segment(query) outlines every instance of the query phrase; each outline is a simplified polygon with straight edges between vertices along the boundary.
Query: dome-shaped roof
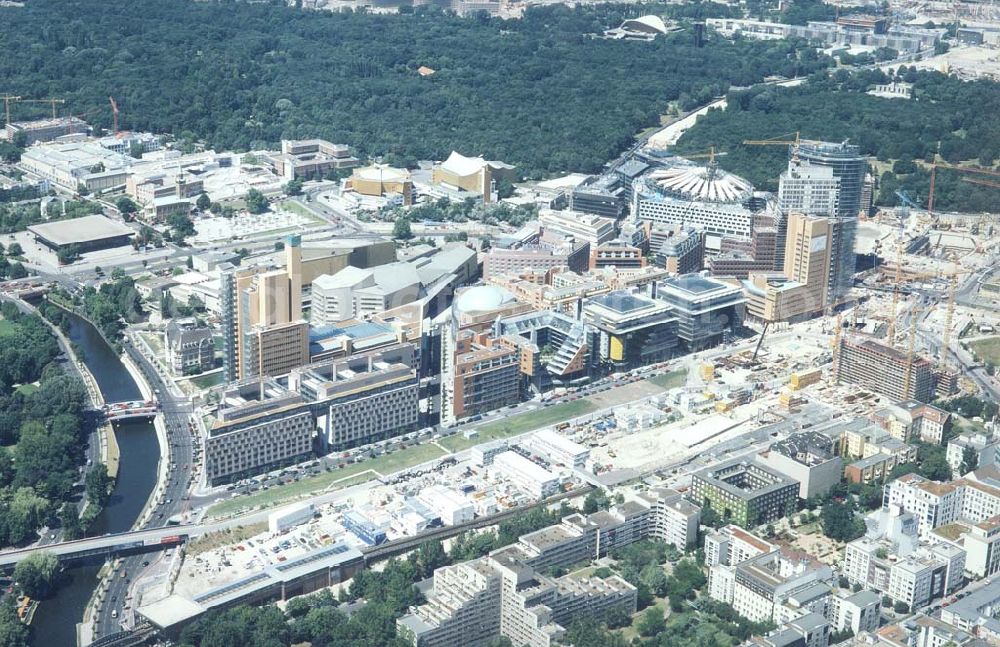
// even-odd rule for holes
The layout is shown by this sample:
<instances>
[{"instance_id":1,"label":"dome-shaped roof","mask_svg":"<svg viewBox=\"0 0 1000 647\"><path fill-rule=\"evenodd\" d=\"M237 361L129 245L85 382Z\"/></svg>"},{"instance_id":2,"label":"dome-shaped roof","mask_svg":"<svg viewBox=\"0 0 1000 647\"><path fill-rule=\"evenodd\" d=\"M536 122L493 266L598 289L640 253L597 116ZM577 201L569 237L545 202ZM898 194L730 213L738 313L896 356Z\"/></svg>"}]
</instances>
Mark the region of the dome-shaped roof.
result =
<instances>
[{"instance_id":1,"label":"dome-shaped roof","mask_svg":"<svg viewBox=\"0 0 1000 647\"><path fill-rule=\"evenodd\" d=\"M711 166L680 165L653 171L648 178L656 187L668 193L675 194L687 199L715 202L742 202L751 196L753 189L752 185L744 179Z\"/></svg>"},{"instance_id":2,"label":"dome-shaped roof","mask_svg":"<svg viewBox=\"0 0 1000 647\"><path fill-rule=\"evenodd\" d=\"M659 16L651 15L646 15L641 17L624 21L621 28L628 30L638 30L647 31L643 27L657 32L666 34L667 28L663 20Z\"/></svg>"},{"instance_id":3,"label":"dome-shaped roof","mask_svg":"<svg viewBox=\"0 0 1000 647\"><path fill-rule=\"evenodd\" d=\"M455 299L454 306L457 311L464 313L488 312L499 308L504 305L513 301L514 297L511 293L497 286L476 286L463 291Z\"/></svg>"}]
</instances>

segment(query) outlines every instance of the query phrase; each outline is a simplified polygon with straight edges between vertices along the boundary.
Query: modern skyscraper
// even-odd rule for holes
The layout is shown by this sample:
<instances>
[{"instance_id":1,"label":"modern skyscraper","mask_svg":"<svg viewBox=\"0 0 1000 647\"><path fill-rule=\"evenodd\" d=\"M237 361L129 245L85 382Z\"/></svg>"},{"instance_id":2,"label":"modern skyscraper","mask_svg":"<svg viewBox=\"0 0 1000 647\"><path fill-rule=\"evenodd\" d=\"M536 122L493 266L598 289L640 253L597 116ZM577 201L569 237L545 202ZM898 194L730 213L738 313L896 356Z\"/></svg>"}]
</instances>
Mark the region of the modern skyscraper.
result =
<instances>
[{"instance_id":1,"label":"modern skyscraper","mask_svg":"<svg viewBox=\"0 0 1000 647\"><path fill-rule=\"evenodd\" d=\"M831 250L831 225L827 218L809 216L799 213L791 213L788 217L788 221L783 273L788 278L806 286L800 298L805 302L800 304L797 314L810 312L821 312L828 301L827 293L831 268L830 258Z\"/></svg>"},{"instance_id":2,"label":"modern skyscraper","mask_svg":"<svg viewBox=\"0 0 1000 647\"><path fill-rule=\"evenodd\" d=\"M221 302L224 339L224 375L230 381L257 375L277 375L308 362L308 325L302 314L302 284L301 241L298 236L289 236L285 243L285 269L262 266L241 269L227 268L223 270Z\"/></svg>"},{"instance_id":3,"label":"modern skyscraper","mask_svg":"<svg viewBox=\"0 0 1000 647\"><path fill-rule=\"evenodd\" d=\"M808 215L828 215L818 210L830 210L829 197L830 178L825 176L817 169L808 169L809 182L803 174L806 167L825 167L832 170L832 175L838 182L836 211L830 219L831 229L831 242L830 271L827 294L827 306L836 303L847 294L852 286L855 264L855 246L857 219L862 207L861 201L865 176L867 169L867 158L861 154L858 146L841 143L817 142L809 141L791 147L789 171L787 175L800 174L788 187L787 191L789 200L798 199L803 203L803 211ZM808 186L808 191L796 195L797 190ZM805 208L807 201L809 209Z\"/></svg>"}]
</instances>

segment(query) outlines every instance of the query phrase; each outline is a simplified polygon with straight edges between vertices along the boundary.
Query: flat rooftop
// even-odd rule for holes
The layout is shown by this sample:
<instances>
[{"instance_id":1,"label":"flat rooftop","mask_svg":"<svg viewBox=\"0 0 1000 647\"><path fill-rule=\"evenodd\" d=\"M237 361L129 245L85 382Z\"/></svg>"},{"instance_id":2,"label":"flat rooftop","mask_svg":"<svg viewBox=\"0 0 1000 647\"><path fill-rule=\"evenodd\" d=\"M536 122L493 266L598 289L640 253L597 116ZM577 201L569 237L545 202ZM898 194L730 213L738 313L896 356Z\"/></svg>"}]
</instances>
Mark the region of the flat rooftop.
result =
<instances>
[{"instance_id":1,"label":"flat rooftop","mask_svg":"<svg viewBox=\"0 0 1000 647\"><path fill-rule=\"evenodd\" d=\"M130 236L135 233L131 228L111 220L103 215L90 215L78 218L45 223L29 226L28 231L54 245L65 245L86 243L125 236Z\"/></svg>"}]
</instances>

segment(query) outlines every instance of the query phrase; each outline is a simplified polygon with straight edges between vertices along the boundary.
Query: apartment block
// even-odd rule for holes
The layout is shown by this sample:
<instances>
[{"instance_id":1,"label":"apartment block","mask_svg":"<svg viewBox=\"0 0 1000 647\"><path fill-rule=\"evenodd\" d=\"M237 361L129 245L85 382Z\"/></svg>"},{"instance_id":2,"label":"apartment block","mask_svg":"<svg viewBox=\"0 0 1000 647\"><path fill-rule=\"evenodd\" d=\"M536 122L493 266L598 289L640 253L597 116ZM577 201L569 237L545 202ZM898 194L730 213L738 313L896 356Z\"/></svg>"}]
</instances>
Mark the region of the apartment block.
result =
<instances>
[{"instance_id":1,"label":"apartment block","mask_svg":"<svg viewBox=\"0 0 1000 647\"><path fill-rule=\"evenodd\" d=\"M976 431L967 431L950 440L947 445L946 458L954 477L962 476L963 471L962 467L966 462L967 455L971 458L973 463L972 468L997 464L1000 451L1000 444L992 434Z\"/></svg>"},{"instance_id":2,"label":"apartment block","mask_svg":"<svg viewBox=\"0 0 1000 647\"><path fill-rule=\"evenodd\" d=\"M617 233L614 219L599 216L575 211L559 211L546 209L539 212L538 218L541 229L589 243L592 248L610 241L615 238Z\"/></svg>"},{"instance_id":3,"label":"apartment block","mask_svg":"<svg viewBox=\"0 0 1000 647\"><path fill-rule=\"evenodd\" d=\"M520 364L517 346L481 333L464 330L458 332L453 367L453 417L458 419L481 414L503 407L518 403L520 399Z\"/></svg>"},{"instance_id":4,"label":"apartment block","mask_svg":"<svg viewBox=\"0 0 1000 647\"><path fill-rule=\"evenodd\" d=\"M916 400L926 403L934 398L936 380L931 362L923 357L915 357L909 362L906 353L871 339L846 335L841 337L835 356L834 375L837 382L851 384L897 400Z\"/></svg>"},{"instance_id":5,"label":"apartment block","mask_svg":"<svg viewBox=\"0 0 1000 647\"><path fill-rule=\"evenodd\" d=\"M878 593L868 590L862 590L855 593L851 593L841 590L830 596L827 617L831 623L831 628L838 632L851 631L855 636L863 632L873 633L879 626L881 617L881 599Z\"/></svg>"},{"instance_id":6,"label":"apartment block","mask_svg":"<svg viewBox=\"0 0 1000 647\"><path fill-rule=\"evenodd\" d=\"M415 368L415 348L408 343L374 352L314 363L293 370L289 375L289 386L312 402L325 447L338 450L374 442L413 430L418 426L419 410L418 380Z\"/></svg>"},{"instance_id":7,"label":"apartment block","mask_svg":"<svg viewBox=\"0 0 1000 647\"><path fill-rule=\"evenodd\" d=\"M828 436L817 432L805 432L790 436L785 440L774 443L767 450L758 455L758 460L765 465L799 483L799 498L806 499L824 494L840 482L842 475L842 461L835 453L834 441Z\"/></svg>"},{"instance_id":8,"label":"apartment block","mask_svg":"<svg viewBox=\"0 0 1000 647\"><path fill-rule=\"evenodd\" d=\"M723 518L743 527L748 528L778 520L794 510L799 490L798 482L760 463L742 460L736 460L695 473L688 498L699 505L708 504Z\"/></svg>"},{"instance_id":9,"label":"apartment block","mask_svg":"<svg viewBox=\"0 0 1000 647\"><path fill-rule=\"evenodd\" d=\"M911 399L899 402L880 409L872 414L873 421L886 430L894 437L904 442L918 439L931 444L942 444L943 439L950 430L951 424L951 414L937 407Z\"/></svg>"},{"instance_id":10,"label":"apartment block","mask_svg":"<svg viewBox=\"0 0 1000 647\"><path fill-rule=\"evenodd\" d=\"M273 467L301 460L312 453L315 428L313 417L308 404L299 394L289 391L269 377L256 377L227 385L209 429L205 444L205 460L206 478L213 486L262 472Z\"/></svg>"}]
</instances>

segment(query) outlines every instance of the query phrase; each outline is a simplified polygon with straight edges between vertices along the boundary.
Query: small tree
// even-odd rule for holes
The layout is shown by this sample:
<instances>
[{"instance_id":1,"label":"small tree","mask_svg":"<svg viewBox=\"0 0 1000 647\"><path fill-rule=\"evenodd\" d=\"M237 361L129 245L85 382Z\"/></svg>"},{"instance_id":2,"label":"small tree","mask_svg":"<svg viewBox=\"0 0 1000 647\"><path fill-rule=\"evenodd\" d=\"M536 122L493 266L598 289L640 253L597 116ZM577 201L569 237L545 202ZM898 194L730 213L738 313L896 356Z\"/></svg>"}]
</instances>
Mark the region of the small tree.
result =
<instances>
[{"instance_id":1,"label":"small tree","mask_svg":"<svg viewBox=\"0 0 1000 647\"><path fill-rule=\"evenodd\" d=\"M295 178L287 183L285 186L285 193L290 196L297 196L302 194L303 185L303 181L299 178Z\"/></svg>"},{"instance_id":2,"label":"small tree","mask_svg":"<svg viewBox=\"0 0 1000 647\"><path fill-rule=\"evenodd\" d=\"M662 632L665 628L665 622L663 613L659 608L653 607L649 607L643 614L638 623L637 628L641 636L646 637L652 637Z\"/></svg>"},{"instance_id":3,"label":"small tree","mask_svg":"<svg viewBox=\"0 0 1000 647\"><path fill-rule=\"evenodd\" d=\"M106 466L103 464L97 464L87 473L85 481L85 489L87 497L91 504L103 507L108 501L111 495L113 480L108 473Z\"/></svg>"},{"instance_id":4,"label":"small tree","mask_svg":"<svg viewBox=\"0 0 1000 647\"><path fill-rule=\"evenodd\" d=\"M21 245L17 242L13 242L8 246L7 251L7 255L11 257L19 257L23 255L23 249Z\"/></svg>"},{"instance_id":5,"label":"small tree","mask_svg":"<svg viewBox=\"0 0 1000 647\"><path fill-rule=\"evenodd\" d=\"M210 209L212 205L212 201L207 194L208 193L202 192L197 199L196 204L197 209L201 211L205 211Z\"/></svg>"},{"instance_id":6,"label":"small tree","mask_svg":"<svg viewBox=\"0 0 1000 647\"><path fill-rule=\"evenodd\" d=\"M393 231L393 237L400 240L407 240L413 238L410 220L406 216L401 216L395 220Z\"/></svg>"},{"instance_id":7,"label":"small tree","mask_svg":"<svg viewBox=\"0 0 1000 647\"><path fill-rule=\"evenodd\" d=\"M910 609L906 603L901 601L897 601L893 606L893 610L898 614L904 614L909 613Z\"/></svg>"},{"instance_id":8,"label":"small tree","mask_svg":"<svg viewBox=\"0 0 1000 647\"><path fill-rule=\"evenodd\" d=\"M248 211L253 214L260 214L266 212L269 207L269 201L263 193L256 189L250 189L248 192L245 200Z\"/></svg>"}]
</instances>

